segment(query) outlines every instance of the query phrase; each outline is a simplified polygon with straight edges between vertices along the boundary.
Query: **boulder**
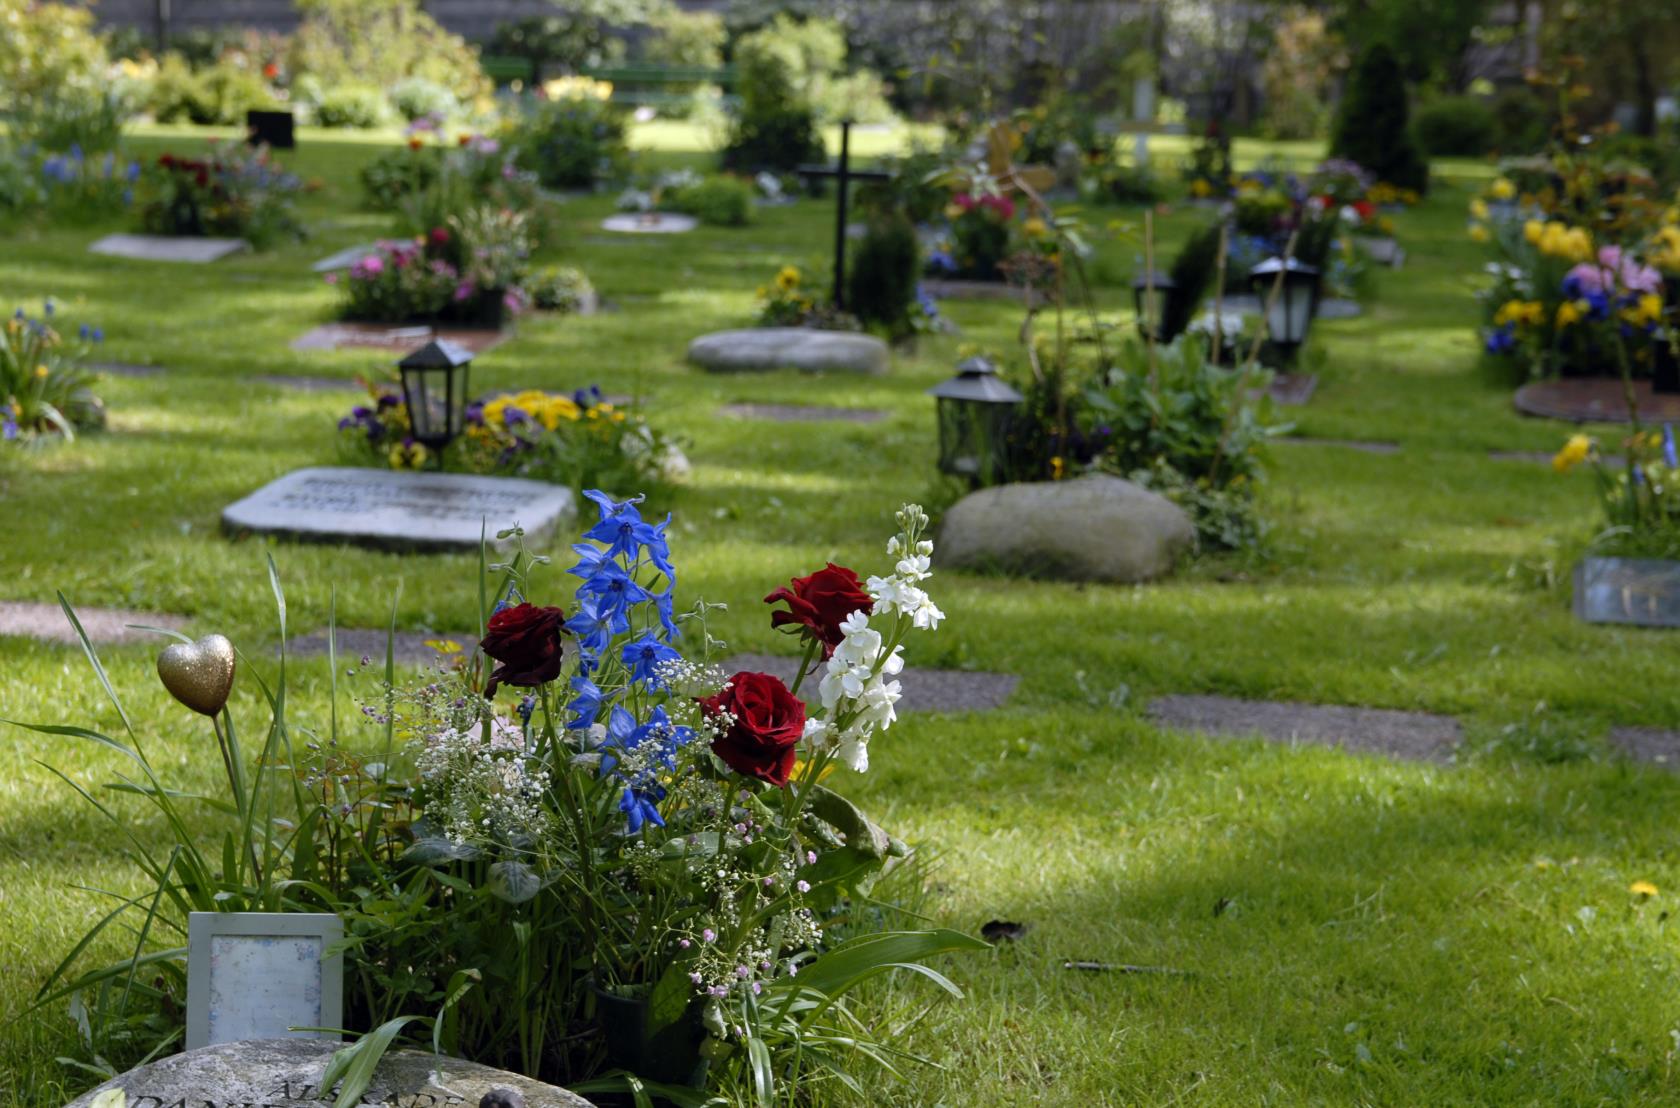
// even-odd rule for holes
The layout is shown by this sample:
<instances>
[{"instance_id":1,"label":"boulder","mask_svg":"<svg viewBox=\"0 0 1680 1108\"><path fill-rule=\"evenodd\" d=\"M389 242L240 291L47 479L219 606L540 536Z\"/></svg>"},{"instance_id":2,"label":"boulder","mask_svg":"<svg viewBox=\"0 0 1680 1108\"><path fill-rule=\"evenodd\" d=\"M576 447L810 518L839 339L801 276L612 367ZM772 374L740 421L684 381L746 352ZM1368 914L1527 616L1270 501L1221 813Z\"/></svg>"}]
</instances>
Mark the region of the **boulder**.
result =
<instances>
[{"instance_id":1,"label":"boulder","mask_svg":"<svg viewBox=\"0 0 1680 1108\"><path fill-rule=\"evenodd\" d=\"M90 1108L102 1092L121 1088L126 1093L126 1108L198 1108L202 1105L321 1108L333 1099L319 1085L331 1054L343 1044L319 1039L290 1038L223 1043L181 1053L131 1070L72 1102L69 1108ZM469 1062L412 1050L392 1050L384 1056L361 1103L389 1108L476 1108L487 1094L498 1089L517 1091L529 1108L590 1108L589 1102L568 1091L512 1073Z\"/></svg>"},{"instance_id":2,"label":"boulder","mask_svg":"<svg viewBox=\"0 0 1680 1108\"><path fill-rule=\"evenodd\" d=\"M1161 495L1120 478L1097 474L1059 482L1019 483L983 489L964 497L944 514L935 558L942 568L995 569L1025 575L1089 581L1129 583L1151 580L1170 572L1178 558L1193 546L1196 531L1187 513Z\"/></svg>"},{"instance_id":3,"label":"boulder","mask_svg":"<svg viewBox=\"0 0 1680 1108\"><path fill-rule=\"evenodd\" d=\"M763 371L787 368L810 372L831 372L877 374L887 372L890 350L882 340L866 334L795 327L770 327L715 332L693 340L688 349L689 361L707 370L723 372L738 371Z\"/></svg>"}]
</instances>

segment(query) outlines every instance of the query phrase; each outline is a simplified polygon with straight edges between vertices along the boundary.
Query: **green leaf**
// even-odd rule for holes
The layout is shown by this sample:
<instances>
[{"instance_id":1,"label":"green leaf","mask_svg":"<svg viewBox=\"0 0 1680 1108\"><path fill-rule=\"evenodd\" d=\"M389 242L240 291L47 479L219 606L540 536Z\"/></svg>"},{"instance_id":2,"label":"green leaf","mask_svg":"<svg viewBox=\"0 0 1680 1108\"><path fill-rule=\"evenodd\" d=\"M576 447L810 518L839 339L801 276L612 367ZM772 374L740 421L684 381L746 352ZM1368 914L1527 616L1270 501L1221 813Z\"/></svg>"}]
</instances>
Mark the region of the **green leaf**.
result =
<instances>
[{"instance_id":1,"label":"green leaf","mask_svg":"<svg viewBox=\"0 0 1680 1108\"><path fill-rule=\"evenodd\" d=\"M839 995L866 978L886 968L905 966L942 953L968 951L978 952L990 949L983 941L951 929L937 929L928 931L892 932L861 936L826 953L802 968L795 980L800 987L815 989L831 997Z\"/></svg>"},{"instance_id":2,"label":"green leaf","mask_svg":"<svg viewBox=\"0 0 1680 1108\"><path fill-rule=\"evenodd\" d=\"M474 860L480 856L480 849L472 844L458 843L442 838L422 838L417 840L405 850L400 860L414 865L441 865L449 862Z\"/></svg>"},{"instance_id":3,"label":"green leaf","mask_svg":"<svg viewBox=\"0 0 1680 1108\"><path fill-rule=\"evenodd\" d=\"M353 1108L361 1103L363 1095L371 1085L377 1065L404 1027L413 1022L430 1022L429 1017L407 1016L391 1020L365 1035L354 1044L335 1051L319 1084L323 1090L330 1090L339 1080L343 1082L333 1108Z\"/></svg>"},{"instance_id":4,"label":"green leaf","mask_svg":"<svg viewBox=\"0 0 1680 1108\"><path fill-rule=\"evenodd\" d=\"M762 1039L756 1036L747 1038L745 1043L749 1060L751 1064L752 1082L757 1103L760 1108L772 1108L774 1096L774 1078L771 1057L768 1047Z\"/></svg>"},{"instance_id":5,"label":"green leaf","mask_svg":"<svg viewBox=\"0 0 1680 1108\"><path fill-rule=\"evenodd\" d=\"M890 847L890 837L845 797L820 785L813 788L809 805L811 812L843 833L850 848L875 858L885 858Z\"/></svg>"},{"instance_id":6,"label":"green leaf","mask_svg":"<svg viewBox=\"0 0 1680 1108\"><path fill-rule=\"evenodd\" d=\"M509 860L495 863L489 867L486 889L494 896L511 904L522 904L534 898L542 888L542 881L532 868L519 861Z\"/></svg>"}]
</instances>

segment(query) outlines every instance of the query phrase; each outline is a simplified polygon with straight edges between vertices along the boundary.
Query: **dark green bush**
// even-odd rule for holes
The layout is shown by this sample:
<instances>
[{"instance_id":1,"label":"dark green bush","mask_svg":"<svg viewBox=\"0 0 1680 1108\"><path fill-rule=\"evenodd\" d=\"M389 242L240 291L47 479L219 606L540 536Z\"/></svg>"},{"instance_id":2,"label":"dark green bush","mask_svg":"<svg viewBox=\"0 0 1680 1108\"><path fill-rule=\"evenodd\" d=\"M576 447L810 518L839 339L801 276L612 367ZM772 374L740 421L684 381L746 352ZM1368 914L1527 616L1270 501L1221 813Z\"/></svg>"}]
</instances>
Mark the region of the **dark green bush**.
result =
<instances>
[{"instance_id":1,"label":"dark green bush","mask_svg":"<svg viewBox=\"0 0 1680 1108\"><path fill-rule=\"evenodd\" d=\"M600 182L622 175L629 164L623 112L602 100L579 97L553 100L529 99L521 117L510 127L508 136L517 153L516 158L519 167L536 173L543 186L561 189L590 189Z\"/></svg>"},{"instance_id":2,"label":"dark green bush","mask_svg":"<svg viewBox=\"0 0 1680 1108\"><path fill-rule=\"evenodd\" d=\"M871 221L866 235L856 247L847 280L847 307L866 325L883 327L895 336L911 334L910 308L915 301L917 280L920 269L919 246L914 226L903 214L878 216Z\"/></svg>"},{"instance_id":3,"label":"dark green bush","mask_svg":"<svg viewBox=\"0 0 1680 1108\"><path fill-rule=\"evenodd\" d=\"M1332 139L1330 156L1352 159L1385 183L1424 192L1428 184L1428 164L1417 146L1409 127L1407 89L1402 71L1393 50L1379 42L1365 51L1355 68L1343 99Z\"/></svg>"},{"instance_id":4,"label":"dark green bush","mask_svg":"<svg viewBox=\"0 0 1680 1108\"><path fill-rule=\"evenodd\" d=\"M787 42L766 30L744 36L737 44L734 60L740 106L730 141L722 154L725 168L750 171L767 170L789 172L802 163L820 160L825 153L816 128L816 110L801 86L809 65L797 43Z\"/></svg>"},{"instance_id":5,"label":"dark green bush","mask_svg":"<svg viewBox=\"0 0 1680 1108\"><path fill-rule=\"evenodd\" d=\"M1425 152L1432 156L1481 157L1491 152L1497 141L1497 123L1492 109L1481 99L1470 96L1455 96L1438 99L1420 109L1415 124L1416 135Z\"/></svg>"},{"instance_id":6,"label":"dark green bush","mask_svg":"<svg viewBox=\"0 0 1680 1108\"><path fill-rule=\"evenodd\" d=\"M706 178L695 184L666 193L663 199L663 206L672 210L694 216L705 224L715 226L743 226L750 222L753 211L754 190L752 185L738 177L720 175Z\"/></svg>"}]
</instances>

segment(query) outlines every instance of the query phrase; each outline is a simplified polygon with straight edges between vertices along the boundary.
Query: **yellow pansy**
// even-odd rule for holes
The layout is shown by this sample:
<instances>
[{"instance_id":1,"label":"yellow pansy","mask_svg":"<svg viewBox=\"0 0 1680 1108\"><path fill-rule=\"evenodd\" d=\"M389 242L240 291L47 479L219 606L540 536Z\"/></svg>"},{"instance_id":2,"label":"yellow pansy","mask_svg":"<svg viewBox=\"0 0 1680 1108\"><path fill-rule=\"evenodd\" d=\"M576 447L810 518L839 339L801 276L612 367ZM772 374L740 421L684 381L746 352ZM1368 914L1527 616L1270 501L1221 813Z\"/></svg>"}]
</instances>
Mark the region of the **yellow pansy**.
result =
<instances>
[{"instance_id":1,"label":"yellow pansy","mask_svg":"<svg viewBox=\"0 0 1680 1108\"><path fill-rule=\"evenodd\" d=\"M1472 217L1479 220L1485 220L1489 218L1489 210L1487 205L1483 200L1478 197L1471 200L1469 208Z\"/></svg>"},{"instance_id":2,"label":"yellow pansy","mask_svg":"<svg viewBox=\"0 0 1680 1108\"><path fill-rule=\"evenodd\" d=\"M1593 445L1592 440L1587 435L1577 434L1570 438L1554 457L1552 463L1555 471L1560 474L1567 473L1590 456Z\"/></svg>"},{"instance_id":3,"label":"yellow pansy","mask_svg":"<svg viewBox=\"0 0 1680 1108\"><path fill-rule=\"evenodd\" d=\"M429 452L423 444L417 442L396 443L389 450L389 462L393 469L419 469L424 465Z\"/></svg>"},{"instance_id":4,"label":"yellow pansy","mask_svg":"<svg viewBox=\"0 0 1680 1108\"><path fill-rule=\"evenodd\" d=\"M1525 241L1531 245L1538 245L1542 239L1546 224L1536 218L1525 221L1523 229Z\"/></svg>"},{"instance_id":5,"label":"yellow pansy","mask_svg":"<svg viewBox=\"0 0 1680 1108\"><path fill-rule=\"evenodd\" d=\"M1578 322L1584 317L1586 310L1585 302L1572 300L1559 303L1555 316L1555 326L1560 329L1570 326Z\"/></svg>"},{"instance_id":6,"label":"yellow pansy","mask_svg":"<svg viewBox=\"0 0 1680 1108\"><path fill-rule=\"evenodd\" d=\"M1633 894L1644 897L1656 896L1660 890L1655 884L1646 880L1636 880L1629 885L1628 891Z\"/></svg>"},{"instance_id":7,"label":"yellow pansy","mask_svg":"<svg viewBox=\"0 0 1680 1108\"><path fill-rule=\"evenodd\" d=\"M1623 309L1618 313L1621 318L1633 326L1642 327L1660 321L1663 310L1663 301L1660 295L1648 293L1640 296L1632 306Z\"/></svg>"},{"instance_id":8,"label":"yellow pansy","mask_svg":"<svg viewBox=\"0 0 1680 1108\"><path fill-rule=\"evenodd\" d=\"M1680 227L1665 225L1659 229L1654 237L1648 257L1650 264L1668 273L1680 272Z\"/></svg>"},{"instance_id":9,"label":"yellow pansy","mask_svg":"<svg viewBox=\"0 0 1680 1108\"><path fill-rule=\"evenodd\" d=\"M1508 323L1520 325L1536 325L1544 321L1545 309L1541 301L1525 301L1512 299L1502 304L1493 317L1495 326L1502 326Z\"/></svg>"},{"instance_id":10,"label":"yellow pansy","mask_svg":"<svg viewBox=\"0 0 1680 1108\"><path fill-rule=\"evenodd\" d=\"M798 287L801 282L801 274L798 268L790 265L782 268L775 277L775 284L778 290L785 292L790 291Z\"/></svg>"},{"instance_id":11,"label":"yellow pansy","mask_svg":"<svg viewBox=\"0 0 1680 1108\"><path fill-rule=\"evenodd\" d=\"M1489 241L1490 235L1486 226L1481 223L1472 223L1469 227L1468 232L1468 236L1473 242L1480 243L1485 243Z\"/></svg>"},{"instance_id":12,"label":"yellow pansy","mask_svg":"<svg viewBox=\"0 0 1680 1108\"><path fill-rule=\"evenodd\" d=\"M1504 201L1512 199L1517 195L1515 185L1507 178L1501 177L1495 179L1489 187L1488 192L1495 200Z\"/></svg>"}]
</instances>

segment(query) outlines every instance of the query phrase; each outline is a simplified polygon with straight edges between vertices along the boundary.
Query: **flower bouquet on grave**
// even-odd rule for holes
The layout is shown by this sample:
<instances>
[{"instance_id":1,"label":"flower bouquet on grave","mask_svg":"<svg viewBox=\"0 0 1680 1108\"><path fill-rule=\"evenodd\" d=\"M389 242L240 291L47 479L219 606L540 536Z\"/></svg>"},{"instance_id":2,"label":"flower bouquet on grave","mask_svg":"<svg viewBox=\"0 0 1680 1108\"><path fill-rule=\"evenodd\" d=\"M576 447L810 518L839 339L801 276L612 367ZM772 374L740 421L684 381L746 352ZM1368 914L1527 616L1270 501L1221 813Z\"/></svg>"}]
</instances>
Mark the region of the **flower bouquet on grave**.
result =
<instances>
[{"instance_id":1,"label":"flower bouquet on grave","mask_svg":"<svg viewBox=\"0 0 1680 1108\"><path fill-rule=\"evenodd\" d=\"M433 1049L588 1091L630 1088L698 1104L690 1085L764 1104L833 1080L859 1090L859 1066L888 1070L911 1054L880 1039L878 1014L860 1010L853 987L897 967L957 992L926 960L983 944L953 931L898 929L888 890L920 880L911 855L828 784L834 769L866 770L870 741L893 725L905 640L943 618L923 589L931 553L920 508L905 507L888 549L895 568L867 581L833 564L772 592L773 624L804 637L805 653L792 688L766 673L724 674L707 663L706 605L675 610L676 573L663 524L644 521L635 504L588 493L600 516L576 547L576 595L568 610L530 603L541 559L522 553L480 575L481 643L470 652L438 642L441 666L418 684L400 686L389 647L379 688L361 712L378 730L372 752L341 737L336 710L317 726L288 719L285 601L271 563L283 644L276 673L240 665L271 715L249 759L227 697L234 686L234 647L219 636L169 650L221 663L211 689L198 688L199 665L158 669L173 695L212 721L227 788L164 781L86 639L82 644L129 731L122 739L67 725L25 725L44 734L86 739L124 758L115 791L147 802L165 830L163 847L89 788L72 784L126 844L146 889L116 900L37 993L36 1010L68 1002L82 1015L83 1053L117 1069L169 1050L180 1038L189 912L335 912L344 923L345 1029L363 1036L339 1054L326 1087L343 1077L338 1104L356 1104L382 1051L419 1027ZM127 927L128 956L90 970L79 967L84 952ZM684 624L701 656L686 661L675 647ZM343 674L328 637L333 686ZM813 681L817 708L798 698Z\"/></svg>"},{"instance_id":2,"label":"flower bouquet on grave","mask_svg":"<svg viewBox=\"0 0 1680 1108\"><path fill-rule=\"evenodd\" d=\"M175 236L221 236L246 239L259 250L282 238L303 238L304 231L294 209L293 197L306 188L303 182L271 160L267 147L251 151L241 146L212 145L206 158L190 158L165 152L141 178L145 199L141 209L142 226L147 233Z\"/></svg>"},{"instance_id":3,"label":"flower bouquet on grave","mask_svg":"<svg viewBox=\"0 0 1680 1108\"><path fill-rule=\"evenodd\" d=\"M42 318L32 318L20 307L6 323L0 337L0 444L29 440L44 435L57 435L68 441L78 432L103 429L106 419L104 403L92 390L97 376L85 363L93 345L103 340L102 330L81 323L75 341L68 341L52 324L56 307L50 299L45 302Z\"/></svg>"}]
</instances>

